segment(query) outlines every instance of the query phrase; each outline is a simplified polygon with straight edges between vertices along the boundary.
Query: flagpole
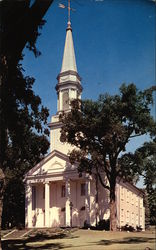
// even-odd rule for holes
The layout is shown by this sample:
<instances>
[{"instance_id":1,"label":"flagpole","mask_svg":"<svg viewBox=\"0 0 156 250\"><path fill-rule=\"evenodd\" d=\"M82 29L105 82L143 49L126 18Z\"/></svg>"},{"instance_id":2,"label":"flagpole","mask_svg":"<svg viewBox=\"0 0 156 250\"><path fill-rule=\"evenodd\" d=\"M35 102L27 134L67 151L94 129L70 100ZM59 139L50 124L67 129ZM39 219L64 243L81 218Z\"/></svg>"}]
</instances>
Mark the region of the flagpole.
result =
<instances>
[{"instance_id":1,"label":"flagpole","mask_svg":"<svg viewBox=\"0 0 156 250\"><path fill-rule=\"evenodd\" d=\"M68 0L68 22L70 22L70 0Z\"/></svg>"}]
</instances>

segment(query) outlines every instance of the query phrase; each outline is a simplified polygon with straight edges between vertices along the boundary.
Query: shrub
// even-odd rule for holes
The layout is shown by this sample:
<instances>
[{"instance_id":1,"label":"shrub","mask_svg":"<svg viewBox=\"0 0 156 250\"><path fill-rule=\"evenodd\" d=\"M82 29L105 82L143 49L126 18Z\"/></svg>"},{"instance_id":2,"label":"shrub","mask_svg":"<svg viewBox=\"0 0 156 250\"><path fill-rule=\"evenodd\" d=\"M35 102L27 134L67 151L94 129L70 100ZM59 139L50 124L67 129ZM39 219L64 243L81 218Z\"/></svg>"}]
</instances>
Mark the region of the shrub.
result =
<instances>
[{"instance_id":1,"label":"shrub","mask_svg":"<svg viewBox=\"0 0 156 250\"><path fill-rule=\"evenodd\" d=\"M141 232L142 231L142 227L141 226L137 226L136 228L137 232Z\"/></svg>"},{"instance_id":2,"label":"shrub","mask_svg":"<svg viewBox=\"0 0 156 250\"><path fill-rule=\"evenodd\" d=\"M121 227L121 231L128 231L132 232L136 230L135 229L133 226L126 224L126 225Z\"/></svg>"},{"instance_id":3,"label":"shrub","mask_svg":"<svg viewBox=\"0 0 156 250\"><path fill-rule=\"evenodd\" d=\"M97 229L100 230L104 230L109 231L110 227L110 220L108 219L106 220L101 220L98 222Z\"/></svg>"},{"instance_id":4,"label":"shrub","mask_svg":"<svg viewBox=\"0 0 156 250\"><path fill-rule=\"evenodd\" d=\"M90 224L87 223L87 220L85 220L84 223L84 227L82 228L86 229L90 228Z\"/></svg>"}]
</instances>

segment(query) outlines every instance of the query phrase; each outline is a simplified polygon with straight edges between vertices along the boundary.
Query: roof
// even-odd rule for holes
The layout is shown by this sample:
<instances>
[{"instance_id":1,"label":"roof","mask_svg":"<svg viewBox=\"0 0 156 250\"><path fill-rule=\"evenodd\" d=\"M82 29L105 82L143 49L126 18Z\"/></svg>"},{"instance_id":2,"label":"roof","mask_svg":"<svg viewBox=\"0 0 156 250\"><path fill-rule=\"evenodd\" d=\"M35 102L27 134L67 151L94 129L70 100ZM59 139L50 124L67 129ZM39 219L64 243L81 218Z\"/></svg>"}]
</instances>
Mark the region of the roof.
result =
<instances>
[{"instance_id":1,"label":"roof","mask_svg":"<svg viewBox=\"0 0 156 250\"><path fill-rule=\"evenodd\" d=\"M71 24L72 23L68 22L68 27L67 27L65 43L64 50L63 59L62 64L61 73L64 72L71 70L77 72L77 69L75 56L73 40L72 35L72 31Z\"/></svg>"}]
</instances>

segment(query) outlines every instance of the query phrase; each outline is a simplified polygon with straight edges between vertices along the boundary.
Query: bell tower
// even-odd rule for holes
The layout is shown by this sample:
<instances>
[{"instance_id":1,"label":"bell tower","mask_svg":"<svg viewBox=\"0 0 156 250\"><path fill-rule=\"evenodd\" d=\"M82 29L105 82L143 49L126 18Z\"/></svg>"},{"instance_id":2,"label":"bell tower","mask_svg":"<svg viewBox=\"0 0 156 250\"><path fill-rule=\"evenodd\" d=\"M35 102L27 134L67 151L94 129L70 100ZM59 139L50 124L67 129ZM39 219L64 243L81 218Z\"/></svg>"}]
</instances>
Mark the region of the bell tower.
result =
<instances>
[{"instance_id":1,"label":"bell tower","mask_svg":"<svg viewBox=\"0 0 156 250\"><path fill-rule=\"evenodd\" d=\"M56 150L66 154L72 149L72 146L66 143L62 143L60 140L60 130L62 125L61 124L59 120L59 114L62 112L66 112L70 111L71 107L71 103L72 99L77 99L77 98L81 99L82 88L81 83L81 79L77 71L76 61L75 56L73 40L72 33L72 29L70 20L69 15L68 18L68 22L66 32L66 36L64 50L61 70L58 76L57 77L57 83L55 88L57 92L57 114L52 116L51 123L49 124L50 130L50 151ZM68 12L70 9L70 5L69 7Z\"/></svg>"},{"instance_id":2,"label":"bell tower","mask_svg":"<svg viewBox=\"0 0 156 250\"><path fill-rule=\"evenodd\" d=\"M66 31L66 36L62 64L61 71L58 76L57 78L58 82L56 86L57 96L58 96L57 105L57 111L58 113L62 111L69 111L71 107L70 103L72 99L81 98L82 87L81 84L81 79L77 71L76 61L75 56L72 34L71 22L69 21L68 20L68 25Z\"/></svg>"}]
</instances>

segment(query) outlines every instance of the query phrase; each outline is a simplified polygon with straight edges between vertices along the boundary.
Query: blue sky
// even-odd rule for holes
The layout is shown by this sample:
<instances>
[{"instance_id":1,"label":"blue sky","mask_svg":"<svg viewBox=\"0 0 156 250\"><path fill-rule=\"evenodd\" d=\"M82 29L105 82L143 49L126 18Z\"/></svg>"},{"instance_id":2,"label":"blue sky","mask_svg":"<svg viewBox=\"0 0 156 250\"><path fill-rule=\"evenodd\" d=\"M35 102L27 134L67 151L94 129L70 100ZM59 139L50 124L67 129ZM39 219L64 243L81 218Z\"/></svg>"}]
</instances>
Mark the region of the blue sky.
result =
<instances>
[{"instance_id":1,"label":"blue sky","mask_svg":"<svg viewBox=\"0 0 156 250\"><path fill-rule=\"evenodd\" d=\"M71 14L71 20L73 31L73 36L78 72L82 79L83 93L82 98L86 98L97 99L99 94L107 92L111 94L117 93L119 88L122 83L135 83L139 89L144 89L155 84L155 47L156 29L155 25L156 17L156 11L154 2L149 0L72 0L71 5L76 11ZM35 93L41 96L43 104L49 108L50 116L56 113L57 98L55 88L57 82L56 78L60 71L61 67L65 39L67 22L67 9L62 9L58 8L58 3L67 4L67 0L54 0L44 19L47 21L41 32L41 36L37 39L37 48L41 51L42 55L36 59L33 54L26 49L24 51L25 55L23 65L26 75L32 76L36 79L34 87ZM145 137L131 142L128 149L133 151L136 146L142 143L148 137Z\"/></svg>"}]
</instances>

